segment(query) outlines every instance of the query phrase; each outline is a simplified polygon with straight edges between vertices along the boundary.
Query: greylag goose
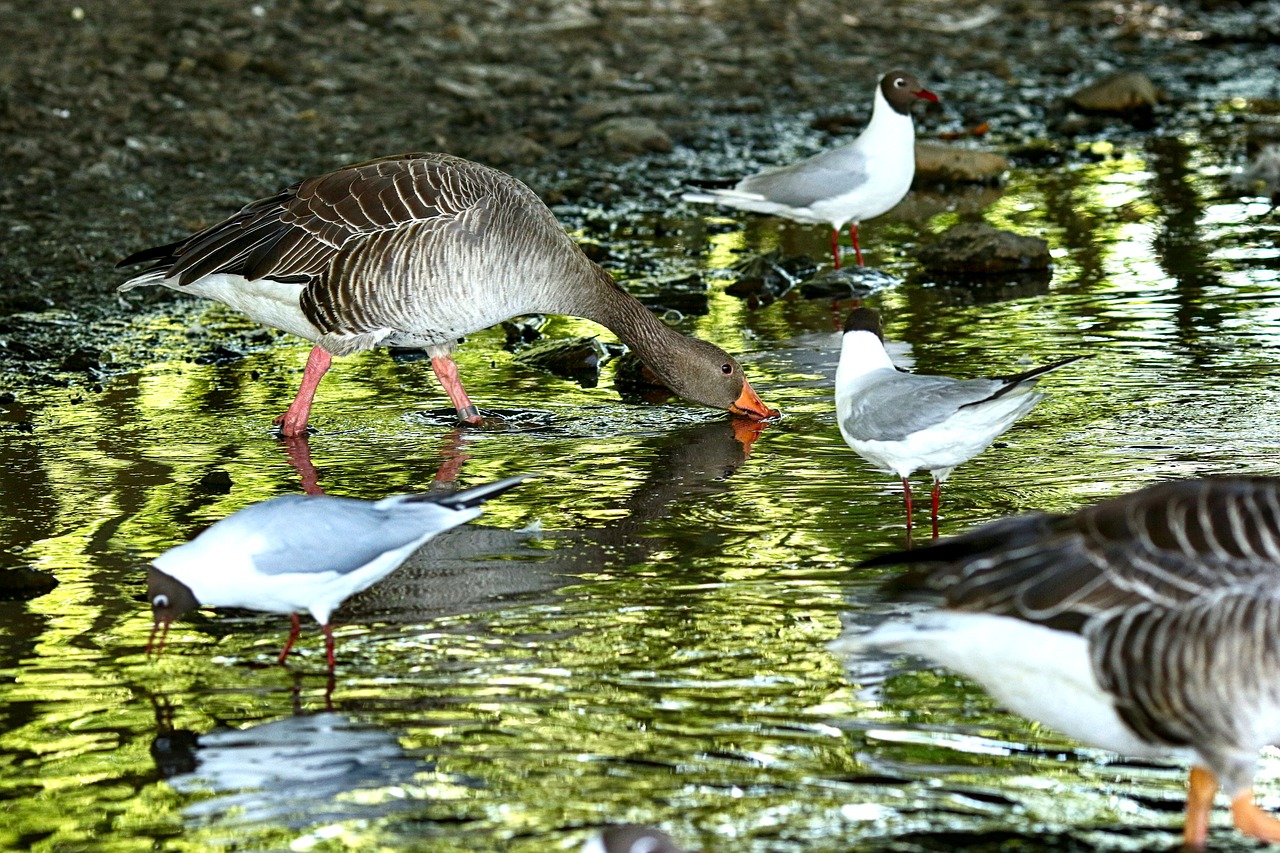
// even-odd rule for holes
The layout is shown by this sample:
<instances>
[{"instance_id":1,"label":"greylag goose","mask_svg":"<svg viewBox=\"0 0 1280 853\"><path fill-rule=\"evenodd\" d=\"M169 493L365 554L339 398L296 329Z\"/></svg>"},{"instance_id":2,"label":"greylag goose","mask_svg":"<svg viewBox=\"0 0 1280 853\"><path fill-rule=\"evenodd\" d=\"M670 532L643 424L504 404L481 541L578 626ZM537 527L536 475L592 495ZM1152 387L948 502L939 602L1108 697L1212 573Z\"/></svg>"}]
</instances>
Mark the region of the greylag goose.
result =
<instances>
[{"instance_id":1,"label":"greylag goose","mask_svg":"<svg viewBox=\"0 0 1280 853\"><path fill-rule=\"evenodd\" d=\"M925 548L877 556L861 566L911 565L910 571L888 583L896 591L934 598L946 606L908 622L886 622L867 634L840 639L832 647L847 652L870 648L921 655L978 681L1006 707L1079 740L1122 754L1146 758L1183 757L1193 761L1184 832L1185 844L1199 848L1206 840L1210 809L1219 784L1229 797L1236 827L1252 837L1280 842L1280 822L1255 805L1251 791L1259 749L1280 742L1280 478L1228 478L1178 481L1156 485L1065 515L1036 513L1001 520Z\"/></svg>"},{"instance_id":2,"label":"greylag goose","mask_svg":"<svg viewBox=\"0 0 1280 853\"><path fill-rule=\"evenodd\" d=\"M172 620L200 606L244 608L291 615L292 630L278 661L283 664L300 630L298 611L307 610L323 628L329 671L335 669L334 642L329 623L330 614L347 598L384 578L430 538L481 515L480 505L525 480L520 475L451 494L398 495L374 501L316 495L286 495L255 504L213 524L194 539L156 556L148 570L147 593L155 621L149 645L161 652Z\"/></svg>"},{"instance_id":3,"label":"greylag goose","mask_svg":"<svg viewBox=\"0 0 1280 853\"><path fill-rule=\"evenodd\" d=\"M171 244L141 251L122 260L119 266L150 262L152 266L120 286L121 291L156 284L220 301L257 321L315 342L295 400L276 422L285 436L305 434L315 390L334 357L382 345L426 348L434 371L463 422L479 423L480 415L462 387L451 353L461 337L520 314L553 313L586 317L614 331L673 392L688 400L759 420L778 415L753 392L739 364L717 346L681 334L665 325L580 251L541 200L523 183L500 171L446 154L404 154L349 166L302 182L247 206L223 222Z\"/></svg>"},{"instance_id":4,"label":"greylag goose","mask_svg":"<svg viewBox=\"0 0 1280 853\"><path fill-rule=\"evenodd\" d=\"M843 437L852 450L878 468L896 474L903 484L908 530L912 527L912 495L909 476L917 470L928 470L934 479L931 499L934 537L938 531L938 511L941 487L955 467L979 454L1045 396L1033 387L1046 374L1085 356L1074 356L1018 374L994 378L961 380L944 376L913 374L896 369L885 349L878 311L862 307L854 309L846 319L835 383L835 396L838 424Z\"/></svg>"},{"instance_id":5,"label":"greylag goose","mask_svg":"<svg viewBox=\"0 0 1280 853\"><path fill-rule=\"evenodd\" d=\"M910 107L920 99L938 102L937 96L923 87L914 74L894 69L881 77L874 91L872 115L867 127L851 142L784 167L769 169L743 178L731 188L686 193L681 197L686 201L721 204L732 208L774 215L802 223L831 224L834 266L840 268L839 235L844 224L850 223L850 236L859 266L864 264L857 236L859 222L878 216L898 205L910 188L915 173L914 128Z\"/></svg>"}]
</instances>

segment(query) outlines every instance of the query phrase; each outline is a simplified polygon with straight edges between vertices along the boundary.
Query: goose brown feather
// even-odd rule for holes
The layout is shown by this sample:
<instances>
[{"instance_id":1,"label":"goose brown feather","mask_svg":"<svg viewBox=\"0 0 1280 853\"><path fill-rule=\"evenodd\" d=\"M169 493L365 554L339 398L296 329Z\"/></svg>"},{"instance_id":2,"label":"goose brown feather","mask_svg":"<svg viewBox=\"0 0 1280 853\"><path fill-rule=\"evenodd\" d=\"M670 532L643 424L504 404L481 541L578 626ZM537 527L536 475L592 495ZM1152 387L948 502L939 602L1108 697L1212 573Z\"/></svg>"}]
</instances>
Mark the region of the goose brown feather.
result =
<instances>
[{"instance_id":1,"label":"goose brown feather","mask_svg":"<svg viewBox=\"0 0 1280 853\"><path fill-rule=\"evenodd\" d=\"M152 266L120 288L157 284L220 300L262 322L303 336L316 342L300 392L282 420L286 435L305 431L312 396L333 355L345 355L381 344L427 348L438 376L463 420L479 419L448 357L460 338L513 316L532 313L568 314L596 321L614 331L678 396L760 420L777 415L755 396L738 363L716 346L679 334L658 320L580 251L535 193L511 175L445 154L403 154L360 163L299 182L281 192L249 204L224 221L180 241L129 255L119 265L149 262Z\"/></svg>"}]
</instances>

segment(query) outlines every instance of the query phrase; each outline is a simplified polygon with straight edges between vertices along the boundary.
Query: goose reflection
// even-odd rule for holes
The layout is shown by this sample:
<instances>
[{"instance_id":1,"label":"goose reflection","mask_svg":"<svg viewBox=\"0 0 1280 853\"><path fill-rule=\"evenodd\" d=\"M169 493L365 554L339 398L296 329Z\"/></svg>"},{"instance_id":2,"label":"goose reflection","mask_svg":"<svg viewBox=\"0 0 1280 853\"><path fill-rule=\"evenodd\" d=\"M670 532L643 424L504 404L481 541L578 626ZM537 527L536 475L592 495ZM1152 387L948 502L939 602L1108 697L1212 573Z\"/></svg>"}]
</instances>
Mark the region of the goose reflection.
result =
<instances>
[{"instance_id":1,"label":"goose reflection","mask_svg":"<svg viewBox=\"0 0 1280 853\"><path fill-rule=\"evenodd\" d=\"M649 524L668 515L676 504L694 498L702 499L730 491L729 481L748 460L751 447L767 425L734 419L706 422L651 437L654 452L636 456L653 460L642 481L623 502L621 517L601 527L545 531L498 529L476 524L440 535L410 557L395 573L343 604L335 619L346 622L409 622L503 607L517 597L524 603L551 600L558 588L581 582L580 574L599 571L602 566L629 565L647 560L669 544L646 534ZM445 469L455 478L463 467L446 460ZM466 455L465 442L453 445L458 455ZM728 532L708 531L708 535L728 536ZM445 485L439 478L433 487Z\"/></svg>"}]
</instances>

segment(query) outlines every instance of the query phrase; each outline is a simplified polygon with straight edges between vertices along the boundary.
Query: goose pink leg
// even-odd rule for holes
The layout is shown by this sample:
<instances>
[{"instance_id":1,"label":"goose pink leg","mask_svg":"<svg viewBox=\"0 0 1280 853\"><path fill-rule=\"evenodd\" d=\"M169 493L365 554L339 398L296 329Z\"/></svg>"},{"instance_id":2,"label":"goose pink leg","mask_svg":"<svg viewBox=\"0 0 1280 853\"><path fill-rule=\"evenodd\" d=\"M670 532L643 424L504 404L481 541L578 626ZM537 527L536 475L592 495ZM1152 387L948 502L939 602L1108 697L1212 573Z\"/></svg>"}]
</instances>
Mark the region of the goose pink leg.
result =
<instances>
[{"instance_id":1,"label":"goose pink leg","mask_svg":"<svg viewBox=\"0 0 1280 853\"><path fill-rule=\"evenodd\" d=\"M311 350L304 372L303 378L294 400L284 414L275 419L274 423L280 426L281 434L287 437L305 435L310 411L318 385L331 365L332 357L318 345Z\"/></svg>"},{"instance_id":2,"label":"goose pink leg","mask_svg":"<svg viewBox=\"0 0 1280 853\"><path fill-rule=\"evenodd\" d=\"M478 409L469 399L458 377L457 364L447 356L439 356L431 359L433 371L455 407L460 421L470 424L479 424L483 422Z\"/></svg>"},{"instance_id":3,"label":"goose pink leg","mask_svg":"<svg viewBox=\"0 0 1280 853\"><path fill-rule=\"evenodd\" d=\"M1280 842L1280 820L1264 811L1254 802L1252 789L1245 791L1232 800L1231 809L1235 825L1245 835L1270 843Z\"/></svg>"},{"instance_id":4,"label":"goose pink leg","mask_svg":"<svg viewBox=\"0 0 1280 853\"><path fill-rule=\"evenodd\" d=\"M1184 827L1184 847L1192 849L1202 849L1207 839L1210 814L1214 798L1218 788L1218 783L1213 773L1200 766L1193 766L1190 772Z\"/></svg>"}]
</instances>

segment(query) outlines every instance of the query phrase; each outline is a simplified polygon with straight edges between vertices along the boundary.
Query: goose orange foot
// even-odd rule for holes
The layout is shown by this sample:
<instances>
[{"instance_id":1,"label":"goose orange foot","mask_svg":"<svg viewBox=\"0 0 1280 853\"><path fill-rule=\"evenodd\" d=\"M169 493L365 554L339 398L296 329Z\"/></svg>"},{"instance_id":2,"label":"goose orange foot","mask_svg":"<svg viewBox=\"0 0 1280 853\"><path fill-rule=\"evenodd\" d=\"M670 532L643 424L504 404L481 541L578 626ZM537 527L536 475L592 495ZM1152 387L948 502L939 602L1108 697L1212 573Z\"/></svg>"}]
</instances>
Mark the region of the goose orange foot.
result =
<instances>
[{"instance_id":1,"label":"goose orange foot","mask_svg":"<svg viewBox=\"0 0 1280 853\"><path fill-rule=\"evenodd\" d=\"M1254 802L1252 789L1248 789L1235 798L1231 804L1235 826L1243 833L1251 837L1270 843L1280 843L1280 820L1262 809Z\"/></svg>"}]
</instances>

